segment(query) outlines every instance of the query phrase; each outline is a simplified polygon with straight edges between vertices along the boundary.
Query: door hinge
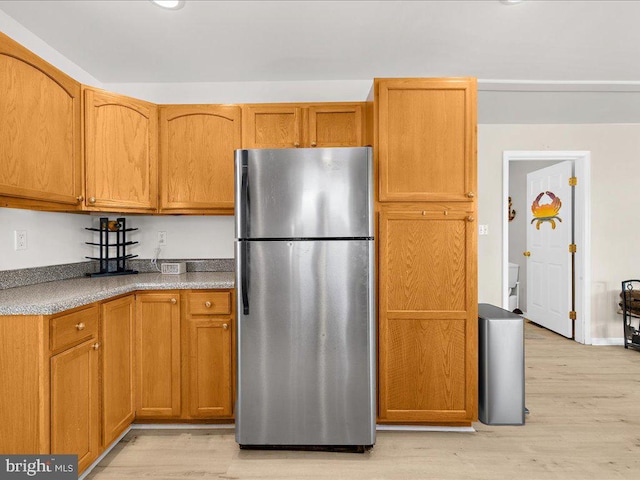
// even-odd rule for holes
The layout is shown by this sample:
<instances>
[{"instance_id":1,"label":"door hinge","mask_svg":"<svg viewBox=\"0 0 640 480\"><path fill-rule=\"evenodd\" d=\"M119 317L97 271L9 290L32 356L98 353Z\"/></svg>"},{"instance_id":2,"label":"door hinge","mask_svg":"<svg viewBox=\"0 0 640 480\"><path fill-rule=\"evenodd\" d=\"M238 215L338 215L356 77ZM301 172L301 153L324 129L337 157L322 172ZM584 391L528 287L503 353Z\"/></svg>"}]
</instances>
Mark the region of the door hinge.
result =
<instances>
[{"instance_id":1,"label":"door hinge","mask_svg":"<svg viewBox=\"0 0 640 480\"><path fill-rule=\"evenodd\" d=\"M570 177L569 180L569 186L576 186L578 181L577 177Z\"/></svg>"},{"instance_id":2,"label":"door hinge","mask_svg":"<svg viewBox=\"0 0 640 480\"><path fill-rule=\"evenodd\" d=\"M576 253L577 249L577 248L576 244L570 244L569 247L569 252L572 253Z\"/></svg>"},{"instance_id":3,"label":"door hinge","mask_svg":"<svg viewBox=\"0 0 640 480\"><path fill-rule=\"evenodd\" d=\"M574 311L570 311L569 314L569 318L572 320L576 320L576 312Z\"/></svg>"}]
</instances>

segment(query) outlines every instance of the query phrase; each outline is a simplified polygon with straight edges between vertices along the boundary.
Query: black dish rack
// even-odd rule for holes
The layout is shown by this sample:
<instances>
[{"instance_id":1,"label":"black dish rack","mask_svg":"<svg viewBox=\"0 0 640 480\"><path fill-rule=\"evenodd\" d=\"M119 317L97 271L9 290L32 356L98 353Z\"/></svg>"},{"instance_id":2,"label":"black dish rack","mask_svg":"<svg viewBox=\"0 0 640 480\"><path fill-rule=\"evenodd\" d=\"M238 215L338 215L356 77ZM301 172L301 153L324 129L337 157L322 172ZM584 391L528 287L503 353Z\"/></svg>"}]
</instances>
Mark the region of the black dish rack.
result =
<instances>
[{"instance_id":1,"label":"black dish rack","mask_svg":"<svg viewBox=\"0 0 640 480\"><path fill-rule=\"evenodd\" d=\"M625 348L631 347L640 349L640 280L627 280L622 282L622 290L621 294L622 300L621 305L624 323L624 344Z\"/></svg>"},{"instance_id":2,"label":"black dish rack","mask_svg":"<svg viewBox=\"0 0 640 480\"><path fill-rule=\"evenodd\" d=\"M85 228L90 231L99 232L99 243L91 242L85 242L86 244L99 247L99 257L92 257L88 256L85 258L99 261L100 270L98 272L86 274L91 277L137 274L138 271L126 268L126 260L137 257L138 255L127 254L127 247L139 243L136 241L127 241L127 233L139 229L126 227L126 219L121 217L114 220L110 220L106 217L100 217L100 228ZM115 247L115 256L110 255L112 252Z\"/></svg>"}]
</instances>

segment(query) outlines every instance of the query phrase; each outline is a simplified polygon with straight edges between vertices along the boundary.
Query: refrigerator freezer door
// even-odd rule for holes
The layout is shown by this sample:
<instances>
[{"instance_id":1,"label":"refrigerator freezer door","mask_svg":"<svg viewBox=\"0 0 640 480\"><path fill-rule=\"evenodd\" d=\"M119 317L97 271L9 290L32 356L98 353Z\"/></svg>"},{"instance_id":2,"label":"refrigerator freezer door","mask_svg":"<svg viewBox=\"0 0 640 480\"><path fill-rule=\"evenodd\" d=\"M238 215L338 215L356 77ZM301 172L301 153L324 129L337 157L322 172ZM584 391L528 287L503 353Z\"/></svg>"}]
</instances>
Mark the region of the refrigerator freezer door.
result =
<instances>
[{"instance_id":1,"label":"refrigerator freezer door","mask_svg":"<svg viewBox=\"0 0 640 480\"><path fill-rule=\"evenodd\" d=\"M373 445L375 441L375 339L373 291L373 241L266 241L236 242L236 256L238 263L247 262L246 279L238 278L238 392L236 416L236 441L242 445ZM248 315L243 314L242 289L247 289Z\"/></svg>"},{"instance_id":2,"label":"refrigerator freezer door","mask_svg":"<svg viewBox=\"0 0 640 480\"><path fill-rule=\"evenodd\" d=\"M236 150L236 238L312 238L373 237L372 192L372 164L370 147L351 148L329 148Z\"/></svg>"}]
</instances>

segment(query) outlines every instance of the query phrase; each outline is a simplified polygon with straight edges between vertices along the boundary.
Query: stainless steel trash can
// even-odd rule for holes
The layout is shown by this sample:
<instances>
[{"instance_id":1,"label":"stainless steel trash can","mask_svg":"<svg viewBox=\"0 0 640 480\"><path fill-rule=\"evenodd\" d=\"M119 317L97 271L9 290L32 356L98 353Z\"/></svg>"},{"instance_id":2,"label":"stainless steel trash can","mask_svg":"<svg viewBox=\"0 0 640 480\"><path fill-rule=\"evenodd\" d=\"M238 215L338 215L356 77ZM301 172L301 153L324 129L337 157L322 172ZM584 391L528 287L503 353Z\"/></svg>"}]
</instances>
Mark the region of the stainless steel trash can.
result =
<instances>
[{"instance_id":1,"label":"stainless steel trash can","mask_svg":"<svg viewBox=\"0 0 640 480\"><path fill-rule=\"evenodd\" d=\"M482 423L490 425L523 425L525 421L524 347L524 321L520 316L498 307L488 304L478 304L479 328L479 419Z\"/></svg>"}]
</instances>

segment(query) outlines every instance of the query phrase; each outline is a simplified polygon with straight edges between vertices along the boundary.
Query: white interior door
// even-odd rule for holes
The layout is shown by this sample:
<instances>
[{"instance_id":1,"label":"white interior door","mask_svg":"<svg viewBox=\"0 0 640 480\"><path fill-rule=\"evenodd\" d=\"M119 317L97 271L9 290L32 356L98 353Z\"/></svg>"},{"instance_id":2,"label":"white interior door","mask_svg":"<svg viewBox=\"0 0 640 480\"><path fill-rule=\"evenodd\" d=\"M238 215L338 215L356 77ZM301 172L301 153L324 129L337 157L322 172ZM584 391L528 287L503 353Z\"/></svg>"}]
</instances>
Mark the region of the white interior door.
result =
<instances>
[{"instance_id":1,"label":"white interior door","mask_svg":"<svg viewBox=\"0 0 640 480\"><path fill-rule=\"evenodd\" d=\"M566 161L527 174L527 200L530 207L527 211L527 251L525 255L529 254L527 262L527 319L567 337L572 338L572 320L570 320L572 279L570 245L572 241L572 201L569 180L572 175L572 162Z\"/></svg>"}]
</instances>

